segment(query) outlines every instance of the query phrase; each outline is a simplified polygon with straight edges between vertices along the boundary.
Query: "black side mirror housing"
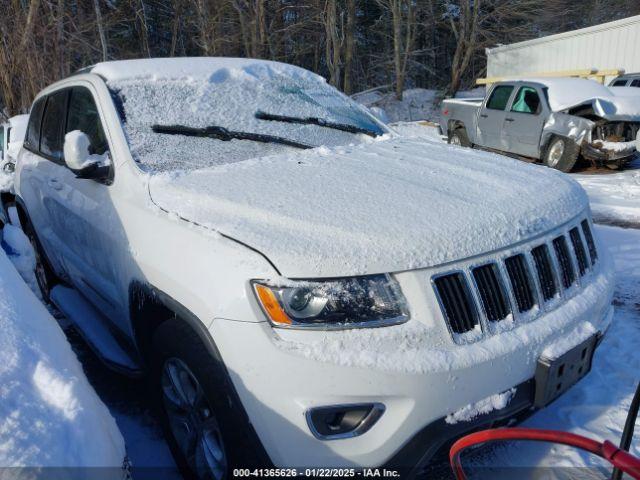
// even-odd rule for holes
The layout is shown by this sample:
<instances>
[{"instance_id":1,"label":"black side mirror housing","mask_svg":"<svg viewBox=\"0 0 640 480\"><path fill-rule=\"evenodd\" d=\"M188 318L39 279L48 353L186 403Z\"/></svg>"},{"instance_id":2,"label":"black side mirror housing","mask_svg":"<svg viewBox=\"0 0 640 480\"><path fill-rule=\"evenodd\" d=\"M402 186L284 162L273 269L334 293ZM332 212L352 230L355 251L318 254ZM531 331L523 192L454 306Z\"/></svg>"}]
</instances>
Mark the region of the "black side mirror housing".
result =
<instances>
[{"instance_id":1,"label":"black side mirror housing","mask_svg":"<svg viewBox=\"0 0 640 480\"><path fill-rule=\"evenodd\" d=\"M102 183L109 183L111 172L111 167L109 166L100 165L97 163L93 163L83 168L78 170L72 170L75 174L76 178L83 179L93 180Z\"/></svg>"}]
</instances>

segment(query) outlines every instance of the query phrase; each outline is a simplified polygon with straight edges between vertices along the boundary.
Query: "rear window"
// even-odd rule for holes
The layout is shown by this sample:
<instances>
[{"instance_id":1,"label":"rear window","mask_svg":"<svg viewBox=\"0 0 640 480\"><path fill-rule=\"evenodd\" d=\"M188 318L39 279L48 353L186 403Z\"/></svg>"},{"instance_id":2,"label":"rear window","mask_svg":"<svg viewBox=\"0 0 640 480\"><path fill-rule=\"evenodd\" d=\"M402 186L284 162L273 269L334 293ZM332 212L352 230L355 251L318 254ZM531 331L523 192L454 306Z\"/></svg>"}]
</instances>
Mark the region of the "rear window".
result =
<instances>
[{"instance_id":1,"label":"rear window","mask_svg":"<svg viewBox=\"0 0 640 480\"><path fill-rule=\"evenodd\" d=\"M31 110L29 119L27 132L24 145L33 150L38 150L40 138L40 129L43 110L46 100L46 96L36 101Z\"/></svg>"},{"instance_id":2,"label":"rear window","mask_svg":"<svg viewBox=\"0 0 640 480\"><path fill-rule=\"evenodd\" d=\"M68 96L68 91L58 91L49 96L45 110L42 125L40 148L41 153L57 161L62 161L63 157L62 144L62 137L65 121L66 103Z\"/></svg>"},{"instance_id":3,"label":"rear window","mask_svg":"<svg viewBox=\"0 0 640 480\"><path fill-rule=\"evenodd\" d=\"M487 103L486 108L496 110L505 110L514 87L512 86L502 85L504 86L497 86L493 91Z\"/></svg>"}]
</instances>

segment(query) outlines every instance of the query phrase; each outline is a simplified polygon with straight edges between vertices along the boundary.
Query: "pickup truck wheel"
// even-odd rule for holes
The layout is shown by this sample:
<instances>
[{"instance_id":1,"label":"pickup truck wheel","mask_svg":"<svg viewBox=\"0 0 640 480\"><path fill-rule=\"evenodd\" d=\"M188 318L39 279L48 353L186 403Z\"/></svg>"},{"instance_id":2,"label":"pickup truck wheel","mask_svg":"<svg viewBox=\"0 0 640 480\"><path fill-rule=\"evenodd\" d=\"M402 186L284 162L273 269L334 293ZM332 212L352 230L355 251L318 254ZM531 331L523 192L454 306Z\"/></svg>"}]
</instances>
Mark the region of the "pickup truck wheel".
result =
<instances>
[{"instance_id":1,"label":"pickup truck wheel","mask_svg":"<svg viewBox=\"0 0 640 480\"><path fill-rule=\"evenodd\" d=\"M177 464L185 478L215 480L229 478L233 467L247 468L257 461L250 456L256 451L248 439L247 428L232 402L226 386L226 372L207 350L195 332L185 322L175 319L162 323L154 334L152 342L152 361L151 380L157 409L164 432Z\"/></svg>"},{"instance_id":2,"label":"pickup truck wheel","mask_svg":"<svg viewBox=\"0 0 640 480\"><path fill-rule=\"evenodd\" d=\"M51 290L59 281L54 272L41 246L34 229L30 222L27 220L23 226L23 230L32 245L35 257L35 275L37 283L41 293L42 299L45 303L50 303L50 296Z\"/></svg>"},{"instance_id":3,"label":"pickup truck wheel","mask_svg":"<svg viewBox=\"0 0 640 480\"><path fill-rule=\"evenodd\" d=\"M543 161L546 166L559 170L566 173L570 172L573 168L578 158L579 152L579 147L576 143L569 139L557 136L552 137L547 146L543 157Z\"/></svg>"},{"instance_id":4,"label":"pickup truck wheel","mask_svg":"<svg viewBox=\"0 0 640 480\"><path fill-rule=\"evenodd\" d=\"M471 143L468 137L467 133L465 129L460 127L455 129L449 136L448 141L449 144L461 146L466 147L471 147Z\"/></svg>"}]
</instances>

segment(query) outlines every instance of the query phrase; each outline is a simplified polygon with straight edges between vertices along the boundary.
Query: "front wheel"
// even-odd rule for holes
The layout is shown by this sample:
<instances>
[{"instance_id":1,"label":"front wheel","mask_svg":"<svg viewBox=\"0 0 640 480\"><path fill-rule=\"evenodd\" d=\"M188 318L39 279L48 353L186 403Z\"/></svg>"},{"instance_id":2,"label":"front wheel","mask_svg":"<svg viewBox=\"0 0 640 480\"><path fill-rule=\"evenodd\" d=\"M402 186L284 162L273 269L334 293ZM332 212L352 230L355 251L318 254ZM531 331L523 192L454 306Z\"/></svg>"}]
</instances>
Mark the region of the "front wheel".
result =
<instances>
[{"instance_id":1,"label":"front wheel","mask_svg":"<svg viewBox=\"0 0 640 480\"><path fill-rule=\"evenodd\" d=\"M151 379L158 412L164 432L177 464L185 478L216 480L229 478L233 468L264 467L268 463L260 459L259 450L249 433L249 426L230 391L230 380L224 368L205 347L196 333L185 323L177 319L165 321L159 326L152 339L152 366Z\"/></svg>"},{"instance_id":2,"label":"front wheel","mask_svg":"<svg viewBox=\"0 0 640 480\"><path fill-rule=\"evenodd\" d=\"M579 153L579 147L576 143L565 137L553 136L549 142L543 156L543 161L546 166L559 170L566 173L571 171L577 161Z\"/></svg>"}]
</instances>

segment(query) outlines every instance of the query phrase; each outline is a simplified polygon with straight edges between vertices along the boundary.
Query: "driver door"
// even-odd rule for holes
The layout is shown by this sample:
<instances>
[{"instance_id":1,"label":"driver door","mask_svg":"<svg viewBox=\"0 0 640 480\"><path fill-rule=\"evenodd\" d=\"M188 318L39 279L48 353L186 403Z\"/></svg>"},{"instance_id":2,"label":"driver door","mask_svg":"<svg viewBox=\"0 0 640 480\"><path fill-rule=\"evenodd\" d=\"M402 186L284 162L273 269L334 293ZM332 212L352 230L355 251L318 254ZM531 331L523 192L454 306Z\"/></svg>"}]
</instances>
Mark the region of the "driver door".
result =
<instances>
[{"instance_id":1,"label":"driver door","mask_svg":"<svg viewBox=\"0 0 640 480\"><path fill-rule=\"evenodd\" d=\"M117 263L112 252L118 244L117 233L122 231L110 197L109 185L92 180L76 178L76 174L64 165L57 165L53 180L53 184L58 186L52 192L49 208L55 235L60 241L59 246L63 251L64 262L70 278L76 288L105 314L112 319L123 318L122 314L126 309L125 303L118 294L117 283ZM70 89L64 134L78 130L88 135L91 141L90 153L102 155L110 151L96 103L89 88L77 86Z\"/></svg>"},{"instance_id":2,"label":"driver door","mask_svg":"<svg viewBox=\"0 0 640 480\"><path fill-rule=\"evenodd\" d=\"M529 157L540 158L540 140L544 122L548 115L546 104L540 91L532 85L519 84L505 121L504 131L507 142L507 148L509 152Z\"/></svg>"},{"instance_id":3,"label":"driver door","mask_svg":"<svg viewBox=\"0 0 640 480\"><path fill-rule=\"evenodd\" d=\"M503 127L507 114L506 110L515 88L514 84L499 84L494 87L484 104L481 106L477 123L477 136L480 140L480 146L503 151L508 151L507 147L506 140L503 134Z\"/></svg>"}]
</instances>

